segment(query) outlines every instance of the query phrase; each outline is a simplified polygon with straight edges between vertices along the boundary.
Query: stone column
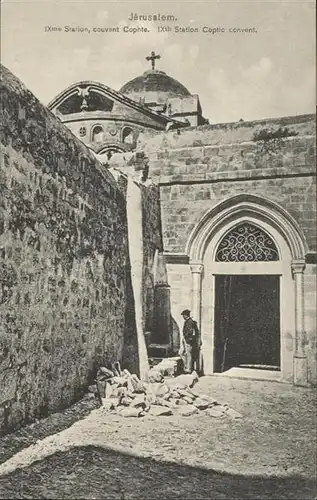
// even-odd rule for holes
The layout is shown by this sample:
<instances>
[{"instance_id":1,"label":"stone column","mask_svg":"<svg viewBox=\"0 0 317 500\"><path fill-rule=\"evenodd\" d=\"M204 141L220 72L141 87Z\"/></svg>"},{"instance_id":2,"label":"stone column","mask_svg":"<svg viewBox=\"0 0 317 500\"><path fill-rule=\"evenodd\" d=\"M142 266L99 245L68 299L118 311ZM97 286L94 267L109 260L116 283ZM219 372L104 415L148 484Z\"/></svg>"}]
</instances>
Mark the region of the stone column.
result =
<instances>
[{"instance_id":1,"label":"stone column","mask_svg":"<svg viewBox=\"0 0 317 500\"><path fill-rule=\"evenodd\" d=\"M203 266L202 262L191 262L190 267L192 275L192 300L191 311L193 319L197 322L199 330L200 336L201 338L201 292L202 278ZM201 372L203 364L201 349L200 349L198 358L195 364L195 368L198 374Z\"/></svg>"},{"instance_id":2,"label":"stone column","mask_svg":"<svg viewBox=\"0 0 317 500\"><path fill-rule=\"evenodd\" d=\"M294 385L303 386L307 386L308 384L307 361L304 346L305 337L304 322L304 284L303 275L305 267L305 263L304 259L293 260L291 265L293 277L295 284L295 341L294 364Z\"/></svg>"},{"instance_id":3,"label":"stone column","mask_svg":"<svg viewBox=\"0 0 317 500\"><path fill-rule=\"evenodd\" d=\"M192 275L192 294L191 315L197 322L200 331L201 325L201 286L202 278L203 266L202 262L190 262L190 268Z\"/></svg>"}]
</instances>

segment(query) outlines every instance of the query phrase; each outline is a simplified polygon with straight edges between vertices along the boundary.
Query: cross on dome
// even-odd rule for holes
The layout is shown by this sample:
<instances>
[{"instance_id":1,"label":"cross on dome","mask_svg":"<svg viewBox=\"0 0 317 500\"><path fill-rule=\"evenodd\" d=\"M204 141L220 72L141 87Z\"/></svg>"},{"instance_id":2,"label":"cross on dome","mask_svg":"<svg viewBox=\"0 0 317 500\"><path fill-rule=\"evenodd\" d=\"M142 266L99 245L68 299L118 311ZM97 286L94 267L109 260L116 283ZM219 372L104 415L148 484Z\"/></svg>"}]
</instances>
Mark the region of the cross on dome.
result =
<instances>
[{"instance_id":1,"label":"cross on dome","mask_svg":"<svg viewBox=\"0 0 317 500\"><path fill-rule=\"evenodd\" d=\"M160 59L162 57L159 55L155 54L155 51L151 51L151 55L146 57L147 62L148 61L151 61L152 69L153 71L155 68L155 61L156 59Z\"/></svg>"}]
</instances>

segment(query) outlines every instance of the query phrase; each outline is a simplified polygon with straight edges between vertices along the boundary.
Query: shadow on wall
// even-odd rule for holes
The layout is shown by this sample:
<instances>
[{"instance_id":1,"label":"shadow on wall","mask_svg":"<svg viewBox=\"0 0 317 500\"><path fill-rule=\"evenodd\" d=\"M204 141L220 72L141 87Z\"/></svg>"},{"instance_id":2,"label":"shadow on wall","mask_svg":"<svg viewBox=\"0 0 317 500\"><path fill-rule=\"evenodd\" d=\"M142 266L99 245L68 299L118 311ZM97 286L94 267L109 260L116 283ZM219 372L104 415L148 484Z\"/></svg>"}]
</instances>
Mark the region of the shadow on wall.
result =
<instances>
[{"instance_id":1,"label":"shadow on wall","mask_svg":"<svg viewBox=\"0 0 317 500\"><path fill-rule=\"evenodd\" d=\"M65 491L68 498L74 498L141 499L203 499L215 498L224 500L241 499L263 500L270 499L306 499L313 498L315 494L315 481L296 476L280 477L242 476L174 463L158 461L150 458L143 458L130 454L126 454L102 447L89 446L73 448L65 452L59 452L26 468L17 470L0 480L1 498L65 498Z\"/></svg>"},{"instance_id":2,"label":"shadow on wall","mask_svg":"<svg viewBox=\"0 0 317 500\"><path fill-rule=\"evenodd\" d=\"M174 318L171 316L172 336L172 343L173 349L172 353L173 355L177 355L179 351L180 347L180 330L178 325Z\"/></svg>"},{"instance_id":3,"label":"shadow on wall","mask_svg":"<svg viewBox=\"0 0 317 500\"><path fill-rule=\"evenodd\" d=\"M126 272L126 293L125 295L126 299L125 314L124 337L122 357L121 363L123 368L128 369L132 373L139 375L139 363L138 344L136 324L135 313L135 303L132 285L131 272ZM128 257L127 264L127 269L130 269L130 260Z\"/></svg>"}]
</instances>

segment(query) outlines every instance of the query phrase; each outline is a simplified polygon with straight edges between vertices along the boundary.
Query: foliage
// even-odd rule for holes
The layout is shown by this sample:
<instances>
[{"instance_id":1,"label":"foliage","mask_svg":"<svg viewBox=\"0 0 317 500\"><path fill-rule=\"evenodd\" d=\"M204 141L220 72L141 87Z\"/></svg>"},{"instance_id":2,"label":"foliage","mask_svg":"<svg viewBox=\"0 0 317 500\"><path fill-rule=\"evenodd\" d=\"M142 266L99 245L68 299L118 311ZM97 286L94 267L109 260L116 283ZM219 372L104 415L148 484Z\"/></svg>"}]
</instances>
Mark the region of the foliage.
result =
<instances>
[{"instance_id":1,"label":"foliage","mask_svg":"<svg viewBox=\"0 0 317 500\"><path fill-rule=\"evenodd\" d=\"M256 130L255 131L252 138L253 141L258 143L260 149L262 153L275 154L277 153L283 144L285 138L297 136L299 133L286 127L278 126L280 127L262 127Z\"/></svg>"},{"instance_id":2,"label":"foliage","mask_svg":"<svg viewBox=\"0 0 317 500\"><path fill-rule=\"evenodd\" d=\"M254 141L266 141L285 138L298 135L297 131L292 130L287 127L282 127L280 126L279 128L269 127L257 129L254 133L252 139Z\"/></svg>"}]
</instances>

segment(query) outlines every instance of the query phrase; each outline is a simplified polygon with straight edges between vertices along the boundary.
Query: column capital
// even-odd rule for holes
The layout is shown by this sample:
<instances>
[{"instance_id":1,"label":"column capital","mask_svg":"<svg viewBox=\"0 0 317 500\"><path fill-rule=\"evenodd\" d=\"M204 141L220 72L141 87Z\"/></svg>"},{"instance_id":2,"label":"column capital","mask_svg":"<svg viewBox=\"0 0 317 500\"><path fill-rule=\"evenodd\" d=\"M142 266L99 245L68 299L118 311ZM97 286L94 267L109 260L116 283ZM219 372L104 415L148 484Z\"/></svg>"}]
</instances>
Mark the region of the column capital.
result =
<instances>
[{"instance_id":1,"label":"column capital","mask_svg":"<svg viewBox=\"0 0 317 500\"><path fill-rule=\"evenodd\" d=\"M297 274L301 274L304 272L306 264L305 263L305 259L293 259L291 263L292 274L294 275Z\"/></svg>"},{"instance_id":2,"label":"column capital","mask_svg":"<svg viewBox=\"0 0 317 500\"><path fill-rule=\"evenodd\" d=\"M202 262L198 261L194 262L190 262L190 269L192 274L201 274L203 272L204 266Z\"/></svg>"}]
</instances>

